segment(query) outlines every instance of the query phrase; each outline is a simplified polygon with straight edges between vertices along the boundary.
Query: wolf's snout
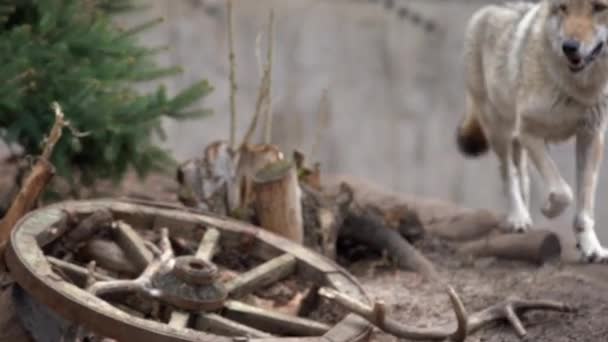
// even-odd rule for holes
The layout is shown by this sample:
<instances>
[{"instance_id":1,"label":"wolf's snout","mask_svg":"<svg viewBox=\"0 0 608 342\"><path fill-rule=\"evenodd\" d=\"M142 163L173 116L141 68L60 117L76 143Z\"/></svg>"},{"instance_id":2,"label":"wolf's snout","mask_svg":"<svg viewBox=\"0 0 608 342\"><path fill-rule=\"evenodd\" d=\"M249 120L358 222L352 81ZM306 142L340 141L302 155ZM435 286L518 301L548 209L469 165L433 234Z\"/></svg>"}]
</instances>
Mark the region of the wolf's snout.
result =
<instances>
[{"instance_id":1,"label":"wolf's snout","mask_svg":"<svg viewBox=\"0 0 608 342\"><path fill-rule=\"evenodd\" d=\"M580 55L579 51L580 47L580 43L578 41L574 40L568 40L563 43L562 48L563 51L566 57L572 61L573 60L580 59Z\"/></svg>"}]
</instances>

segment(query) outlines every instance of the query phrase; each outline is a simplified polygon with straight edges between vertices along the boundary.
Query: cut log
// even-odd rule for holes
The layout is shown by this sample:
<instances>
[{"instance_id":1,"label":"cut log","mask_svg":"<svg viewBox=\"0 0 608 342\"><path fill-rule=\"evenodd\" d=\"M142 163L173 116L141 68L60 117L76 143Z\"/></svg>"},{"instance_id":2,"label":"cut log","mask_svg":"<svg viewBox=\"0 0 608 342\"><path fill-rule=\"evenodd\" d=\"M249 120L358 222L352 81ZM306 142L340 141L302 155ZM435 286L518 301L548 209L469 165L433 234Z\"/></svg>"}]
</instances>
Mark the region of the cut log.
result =
<instances>
[{"instance_id":1,"label":"cut log","mask_svg":"<svg viewBox=\"0 0 608 342\"><path fill-rule=\"evenodd\" d=\"M230 319L240 322L246 323L251 326L264 331L279 335L302 336L317 336L325 333L331 328L326 324L304 318L292 316L259 308L237 301L230 300L225 303L226 316Z\"/></svg>"},{"instance_id":2,"label":"cut log","mask_svg":"<svg viewBox=\"0 0 608 342\"><path fill-rule=\"evenodd\" d=\"M280 280L293 273L295 269L297 261L295 257L290 254L284 254L284 255L277 257L262 264L249 271L244 273L233 279L226 284L227 291L234 297L239 297L251 293L260 288Z\"/></svg>"},{"instance_id":3,"label":"cut log","mask_svg":"<svg viewBox=\"0 0 608 342\"><path fill-rule=\"evenodd\" d=\"M494 257L506 259L525 261L538 264L542 264L551 259L558 258L561 254L561 247L559 238L555 233L547 231L533 231L523 234L503 234L490 236L482 239L465 243L457 248L460 253L477 257Z\"/></svg>"},{"instance_id":4,"label":"cut log","mask_svg":"<svg viewBox=\"0 0 608 342\"><path fill-rule=\"evenodd\" d=\"M298 182L296 170L292 163L287 161L280 161L269 165L257 173L254 178L255 210L261 227L298 243L303 243L303 230L301 196L301 191Z\"/></svg>"}]
</instances>

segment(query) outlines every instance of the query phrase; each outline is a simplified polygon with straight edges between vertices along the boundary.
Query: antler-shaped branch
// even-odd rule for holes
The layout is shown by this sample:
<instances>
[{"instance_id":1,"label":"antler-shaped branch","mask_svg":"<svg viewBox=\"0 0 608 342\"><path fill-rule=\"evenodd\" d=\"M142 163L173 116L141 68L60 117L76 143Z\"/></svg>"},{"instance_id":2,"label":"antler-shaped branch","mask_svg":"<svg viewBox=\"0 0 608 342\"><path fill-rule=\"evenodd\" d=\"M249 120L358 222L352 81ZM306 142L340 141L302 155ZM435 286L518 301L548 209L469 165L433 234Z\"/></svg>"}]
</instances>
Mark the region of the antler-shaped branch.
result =
<instances>
[{"instance_id":1,"label":"antler-shaped branch","mask_svg":"<svg viewBox=\"0 0 608 342\"><path fill-rule=\"evenodd\" d=\"M526 336L526 331L517 315L532 310L543 310L563 312L572 312L572 308L562 303L551 301L529 301L512 298L494 305L486 309L468 316L462 302L452 287L448 286L447 290L457 321L457 327L450 326L426 329L408 326L386 317L385 308L383 302L376 302L372 308L347 295L326 287L319 289L319 295L328 299L359 315L382 330L400 338L415 340L436 340L440 341L447 340L455 342L463 342L469 334L471 334L492 322L499 320L506 320L511 324L520 337Z\"/></svg>"},{"instance_id":2,"label":"antler-shaped branch","mask_svg":"<svg viewBox=\"0 0 608 342\"><path fill-rule=\"evenodd\" d=\"M347 295L326 287L319 289L319 295L328 299L359 315L382 330L386 332L401 338L417 340L444 340L450 338L456 342L464 341L467 334L467 315L464 306L454 290L449 286L447 290L457 319L458 325L455 332L453 329L429 329L413 327L404 325L386 316L385 308L383 302L376 302L373 308Z\"/></svg>"}]
</instances>

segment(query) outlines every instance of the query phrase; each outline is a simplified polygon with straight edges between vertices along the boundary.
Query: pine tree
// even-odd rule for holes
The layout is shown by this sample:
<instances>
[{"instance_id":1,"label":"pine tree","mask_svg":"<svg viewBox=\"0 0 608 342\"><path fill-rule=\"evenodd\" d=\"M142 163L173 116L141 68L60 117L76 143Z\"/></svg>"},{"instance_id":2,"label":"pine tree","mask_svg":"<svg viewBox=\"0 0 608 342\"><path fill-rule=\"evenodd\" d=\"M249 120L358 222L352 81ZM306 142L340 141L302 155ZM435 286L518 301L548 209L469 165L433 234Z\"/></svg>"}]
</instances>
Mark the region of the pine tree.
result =
<instances>
[{"instance_id":1,"label":"pine tree","mask_svg":"<svg viewBox=\"0 0 608 342\"><path fill-rule=\"evenodd\" d=\"M72 186L87 186L99 179L120 180L131 167L141 176L172 164L172 159L167 152L153 143L154 136L164 138L161 120L166 117L178 120L196 118L209 114L207 110L189 109L192 104L213 90L206 80L201 80L173 97L168 96L162 84L150 93L139 92L136 88L137 82L154 80L181 72L177 67L163 68L156 66L151 57L160 50L141 46L135 38L138 33L160 22L158 18L126 30L119 28L112 20L111 13L121 10L134 9L132 1L106 0L3 0L0 4L0 127L0 140L21 145L27 154L36 155L40 152L41 144L54 119L50 106L52 101L59 101L73 130L68 130L56 148L52 160L57 170L57 175L71 182ZM85 132L84 136L78 137L77 132Z\"/></svg>"}]
</instances>

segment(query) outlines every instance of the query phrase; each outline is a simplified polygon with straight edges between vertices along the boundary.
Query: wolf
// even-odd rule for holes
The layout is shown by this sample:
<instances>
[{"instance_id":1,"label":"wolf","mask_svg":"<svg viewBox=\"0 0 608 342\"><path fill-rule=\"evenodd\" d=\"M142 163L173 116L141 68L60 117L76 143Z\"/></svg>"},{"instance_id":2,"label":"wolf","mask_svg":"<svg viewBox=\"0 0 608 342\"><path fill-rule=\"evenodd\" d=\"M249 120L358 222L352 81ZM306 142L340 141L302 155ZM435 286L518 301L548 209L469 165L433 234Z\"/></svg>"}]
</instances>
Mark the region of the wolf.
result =
<instances>
[{"instance_id":1,"label":"wolf","mask_svg":"<svg viewBox=\"0 0 608 342\"><path fill-rule=\"evenodd\" d=\"M594 228L595 196L602 159L608 107L608 0L542 0L538 2L519 2L484 6L473 14L466 28L464 53L466 85L466 112L457 129L457 142L460 149L466 156L478 156L491 148L497 157L509 206L506 222L509 228L519 232L528 230L532 224L530 212L530 180L528 172L528 159L536 167L546 189L546 199L540 211L548 218L557 217L569 206L575 196L576 206L572 225L581 258L588 262L608 262L608 250L600 244ZM568 183L564 180L549 153L548 146L574 137L576 148L576 191L574 195Z\"/></svg>"}]
</instances>

